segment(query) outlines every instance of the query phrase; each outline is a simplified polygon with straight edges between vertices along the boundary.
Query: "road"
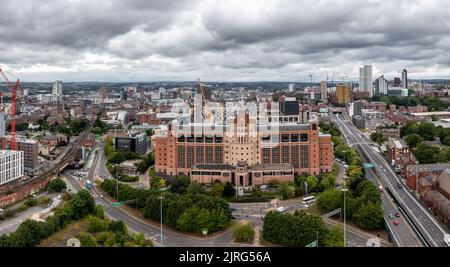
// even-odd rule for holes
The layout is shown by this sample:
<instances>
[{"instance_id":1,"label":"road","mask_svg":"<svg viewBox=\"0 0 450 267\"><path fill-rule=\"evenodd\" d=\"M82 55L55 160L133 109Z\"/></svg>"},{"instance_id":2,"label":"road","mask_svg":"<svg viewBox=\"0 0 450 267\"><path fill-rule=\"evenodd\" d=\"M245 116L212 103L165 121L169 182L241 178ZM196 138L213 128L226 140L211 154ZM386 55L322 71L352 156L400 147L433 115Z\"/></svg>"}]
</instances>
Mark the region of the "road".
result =
<instances>
[{"instance_id":1,"label":"road","mask_svg":"<svg viewBox=\"0 0 450 267\"><path fill-rule=\"evenodd\" d=\"M123 221L131 231L141 233L153 241L156 245L161 246L160 241L160 227L150 223L144 217L138 217L134 214L130 213L119 207L111 207L112 201L106 198L102 197L100 192L95 188L91 191L96 203L102 205L107 216L112 219ZM217 247L240 246L244 246L244 245L232 243L232 231L229 229L220 234L205 238L196 237L180 233L163 227L163 246L176 247L181 247L185 246L190 247ZM87 178L93 180L96 170L101 171L104 167L105 160L102 148L100 147L94 158L93 163L87 173L88 173ZM62 175L66 178L77 191L85 189L85 179L81 179L73 175L69 172L64 172ZM103 170L104 177L112 178L106 170Z\"/></svg>"},{"instance_id":2,"label":"road","mask_svg":"<svg viewBox=\"0 0 450 267\"><path fill-rule=\"evenodd\" d=\"M335 122L344 135L349 145L356 148L363 156L363 160L375 164L374 170L376 174L377 181L390 191L394 199L406 216L415 232L425 245L437 247L445 246L443 239L444 233L448 233L448 230L430 213L428 209L421 204L404 186L400 188L397 186L401 181L394 172L384 157L377 152L369 145L370 141L358 130L353 126L348 117L342 118L344 116L332 115L332 121ZM406 240L410 239L410 231L394 230L394 235L400 240L402 244L409 244ZM393 229L402 229L399 227L393 227Z\"/></svg>"}]
</instances>

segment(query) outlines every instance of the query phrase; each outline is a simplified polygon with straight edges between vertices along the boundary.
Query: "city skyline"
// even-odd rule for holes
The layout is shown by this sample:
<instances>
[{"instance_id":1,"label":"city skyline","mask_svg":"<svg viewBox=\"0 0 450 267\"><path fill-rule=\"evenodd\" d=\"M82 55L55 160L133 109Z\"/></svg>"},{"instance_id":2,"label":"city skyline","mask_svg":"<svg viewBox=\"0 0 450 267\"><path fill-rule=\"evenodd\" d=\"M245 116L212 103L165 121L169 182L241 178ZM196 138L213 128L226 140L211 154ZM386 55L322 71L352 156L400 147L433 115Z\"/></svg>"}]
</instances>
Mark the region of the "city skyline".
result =
<instances>
[{"instance_id":1,"label":"city skyline","mask_svg":"<svg viewBox=\"0 0 450 267\"><path fill-rule=\"evenodd\" d=\"M161 1L99 1L95 3L84 1L54 2L40 3L23 0L19 3L5 3L2 7L8 16L0 19L0 43L7 48L0 51L0 66L25 82L48 82L59 80L70 82L93 81L129 82L134 81L182 81L200 79L214 81L309 81L311 72L315 82L326 79L326 73L335 79L358 80L359 65L373 65L373 78L383 75L388 79L401 76L401 70L408 69L408 79L437 79L450 78L450 60L446 52L446 44L450 38L447 14L450 10L450 4L445 1L398 1L387 3L373 0L363 1L248 1L244 4L239 1L218 2L212 1L180 1L176 3Z\"/></svg>"}]
</instances>

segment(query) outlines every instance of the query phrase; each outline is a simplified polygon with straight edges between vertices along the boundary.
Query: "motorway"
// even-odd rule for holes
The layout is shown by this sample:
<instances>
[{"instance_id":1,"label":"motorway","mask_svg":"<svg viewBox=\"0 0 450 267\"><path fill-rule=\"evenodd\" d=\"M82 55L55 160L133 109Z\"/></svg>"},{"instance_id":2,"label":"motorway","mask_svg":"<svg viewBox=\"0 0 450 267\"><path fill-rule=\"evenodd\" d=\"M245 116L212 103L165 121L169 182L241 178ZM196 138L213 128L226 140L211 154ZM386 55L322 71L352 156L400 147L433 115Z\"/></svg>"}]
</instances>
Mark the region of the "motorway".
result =
<instances>
[{"instance_id":1,"label":"motorway","mask_svg":"<svg viewBox=\"0 0 450 267\"><path fill-rule=\"evenodd\" d=\"M443 237L448 231L429 211L426 207L424 207L403 185L400 189L397 185L402 182L394 172L386 160L373 148L369 145L370 141L358 130L353 125L348 117L344 118L338 114L336 116L332 115L332 121L336 123L350 146L356 148L362 155L363 161L375 164L374 170L368 171L376 175L378 184L380 184L392 194L393 199L398 205L406 220L408 220L418 237L426 246L440 247L445 245ZM394 236L398 239L399 246L407 246L413 243L415 244L414 239L411 239L411 231L397 226L398 227L392 227ZM383 207L390 205L388 195L383 203Z\"/></svg>"}]
</instances>

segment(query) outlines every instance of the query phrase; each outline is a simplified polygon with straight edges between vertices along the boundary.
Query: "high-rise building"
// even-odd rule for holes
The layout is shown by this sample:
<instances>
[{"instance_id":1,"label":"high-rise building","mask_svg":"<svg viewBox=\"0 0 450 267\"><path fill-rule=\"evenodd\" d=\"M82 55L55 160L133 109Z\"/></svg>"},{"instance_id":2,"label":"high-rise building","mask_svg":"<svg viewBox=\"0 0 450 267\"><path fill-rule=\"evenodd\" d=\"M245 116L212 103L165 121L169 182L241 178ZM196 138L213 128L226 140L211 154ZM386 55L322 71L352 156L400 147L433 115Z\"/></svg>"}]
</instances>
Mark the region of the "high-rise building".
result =
<instances>
[{"instance_id":1,"label":"high-rise building","mask_svg":"<svg viewBox=\"0 0 450 267\"><path fill-rule=\"evenodd\" d=\"M350 85L348 84L340 84L336 86L336 92L337 104L343 105L349 103L351 100L351 94Z\"/></svg>"},{"instance_id":2,"label":"high-rise building","mask_svg":"<svg viewBox=\"0 0 450 267\"><path fill-rule=\"evenodd\" d=\"M384 75L381 76L375 80L375 95L387 95L388 91L388 82L384 77Z\"/></svg>"},{"instance_id":3,"label":"high-rise building","mask_svg":"<svg viewBox=\"0 0 450 267\"><path fill-rule=\"evenodd\" d=\"M359 72L360 70L359 79L359 91L368 92L369 92L369 96L372 97L373 95L372 76L372 65L365 65L362 67L360 67Z\"/></svg>"},{"instance_id":4,"label":"high-rise building","mask_svg":"<svg viewBox=\"0 0 450 267\"><path fill-rule=\"evenodd\" d=\"M333 170L333 147L330 134L321 134L317 119L311 119L307 124L293 123L270 123L271 128L276 127L275 131L266 129L257 123L254 132L250 127L254 121L246 115L239 119L235 118L229 127L218 130L218 126L214 130L202 127L198 131L194 129L195 124L184 125L179 129L169 123L167 133L155 136L155 168L156 172L171 176L180 175L188 175L194 181L202 183L212 183L217 179L223 183L228 182L237 186L250 186L263 184L272 179L283 181L293 181L294 177L303 173L315 175Z\"/></svg>"},{"instance_id":5,"label":"high-rise building","mask_svg":"<svg viewBox=\"0 0 450 267\"><path fill-rule=\"evenodd\" d=\"M0 185L4 184L23 177L24 173L23 151L9 150L0 150Z\"/></svg>"},{"instance_id":6,"label":"high-rise building","mask_svg":"<svg viewBox=\"0 0 450 267\"><path fill-rule=\"evenodd\" d=\"M402 79L401 86L404 88L408 88L408 84L407 71L406 69L403 69L402 74Z\"/></svg>"},{"instance_id":7,"label":"high-rise building","mask_svg":"<svg viewBox=\"0 0 450 267\"><path fill-rule=\"evenodd\" d=\"M361 117L362 113L362 105L361 101L354 101L353 111L353 115L360 115Z\"/></svg>"},{"instance_id":8,"label":"high-rise building","mask_svg":"<svg viewBox=\"0 0 450 267\"><path fill-rule=\"evenodd\" d=\"M5 116L3 112L0 112L0 137L4 136L6 132L6 129Z\"/></svg>"},{"instance_id":9,"label":"high-rise building","mask_svg":"<svg viewBox=\"0 0 450 267\"><path fill-rule=\"evenodd\" d=\"M52 94L54 95L61 96L63 93L63 85L62 81L58 80L53 83L53 87Z\"/></svg>"},{"instance_id":10,"label":"high-rise building","mask_svg":"<svg viewBox=\"0 0 450 267\"><path fill-rule=\"evenodd\" d=\"M23 151L23 158L25 170L28 174L32 174L34 169L36 168L38 164L39 146L37 141L29 139L24 139L20 137L16 139L16 146L18 151ZM12 137L9 135L4 135L0 140L2 149L10 149L11 145L11 141Z\"/></svg>"},{"instance_id":11,"label":"high-rise building","mask_svg":"<svg viewBox=\"0 0 450 267\"><path fill-rule=\"evenodd\" d=\"M294 92L295 84L294 83L290 83L288 87L288 92Z\"/></svg>"},{"instance_id":12,"label":"high-rise building","mask_svg":"<svg viewBox=\"0 0 450 267\"><path fill-rule=\"evenodd\" d=\"M142 155L146 154L148 145L148 141L147 137L145 133L141 134L140 134L130 137L116 137L115 140L115 147L117 150L121 150L127 152L133 152L138 153Z\"/></svg>"},{"instance_id":13,"label":"high-rise building","mask_svg":"<svg viewBox=\"0 0 450 267\"><path fill-rule=\"evenodd\" d=\"M327 86L328 86L327 81L321 81L320 86L321 101L327 101L328 96L327 93L328 93Z\"/></svg>"},{"instance_id":14,"label":"high-rise building","mask_svg":"<svg viewBox=\"0 0 450 267\"><path fill-rule=\"evenodd\" d=\"M299 115L299 103L296 99L295 97L289 97L281 96L279 100L279 106L280 112L284 115Z\"/></svg>"},{"instance_id":15,"label":"high-rise building","mask_svg":"<svg viewBox=\"0 0 450 267\"><path fill-rule=\"evenodd\" d=\"M400 83L402 83L400 78L399 77L395 77L394 80L394 87L401 87L402 84Z\"/></svg>"}]
</instances>

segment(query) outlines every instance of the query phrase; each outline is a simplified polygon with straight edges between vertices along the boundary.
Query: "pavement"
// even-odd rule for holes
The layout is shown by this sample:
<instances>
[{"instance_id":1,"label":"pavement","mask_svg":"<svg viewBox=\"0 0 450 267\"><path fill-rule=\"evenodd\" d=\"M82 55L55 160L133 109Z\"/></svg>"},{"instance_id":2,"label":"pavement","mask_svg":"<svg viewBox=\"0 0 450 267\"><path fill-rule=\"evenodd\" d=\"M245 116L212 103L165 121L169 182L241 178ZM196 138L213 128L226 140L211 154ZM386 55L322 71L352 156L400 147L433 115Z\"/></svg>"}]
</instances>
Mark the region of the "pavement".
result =
<instances>
[{"instance_id":1,"label":"pavement","mask_svg":"<svg viewBox=\"0 0 450 267\"><path fill-rule=\"evenodd\" d=\"M357 130L350 121L347 115L336 115L332 114L332 120L341 130L349 145L359 150L363 154L362 160L374 164L373 173L377 182L392 193L392 197L386 193L382 194L384 200L383 202L392 207L393 200L402 207L402 213L411 219L407 221L413 226L409 229L400 227L390 227L393 231L393 236L398 242L400 246L413 246L418 245L414 240L418 239L423 240L426 245L438 247L445 246L443 237L448 231L442 224L424 205L420 203L408 189L403 185L401 189L397 185L402 182L392 169L386 159L369 145L370 141ZM390 210L387 206L386 213L394 211L395 208ZM400 225L407 224L404 220ZM410 236L415 234L415 239Z\"/></svg>"}]
</instances>

